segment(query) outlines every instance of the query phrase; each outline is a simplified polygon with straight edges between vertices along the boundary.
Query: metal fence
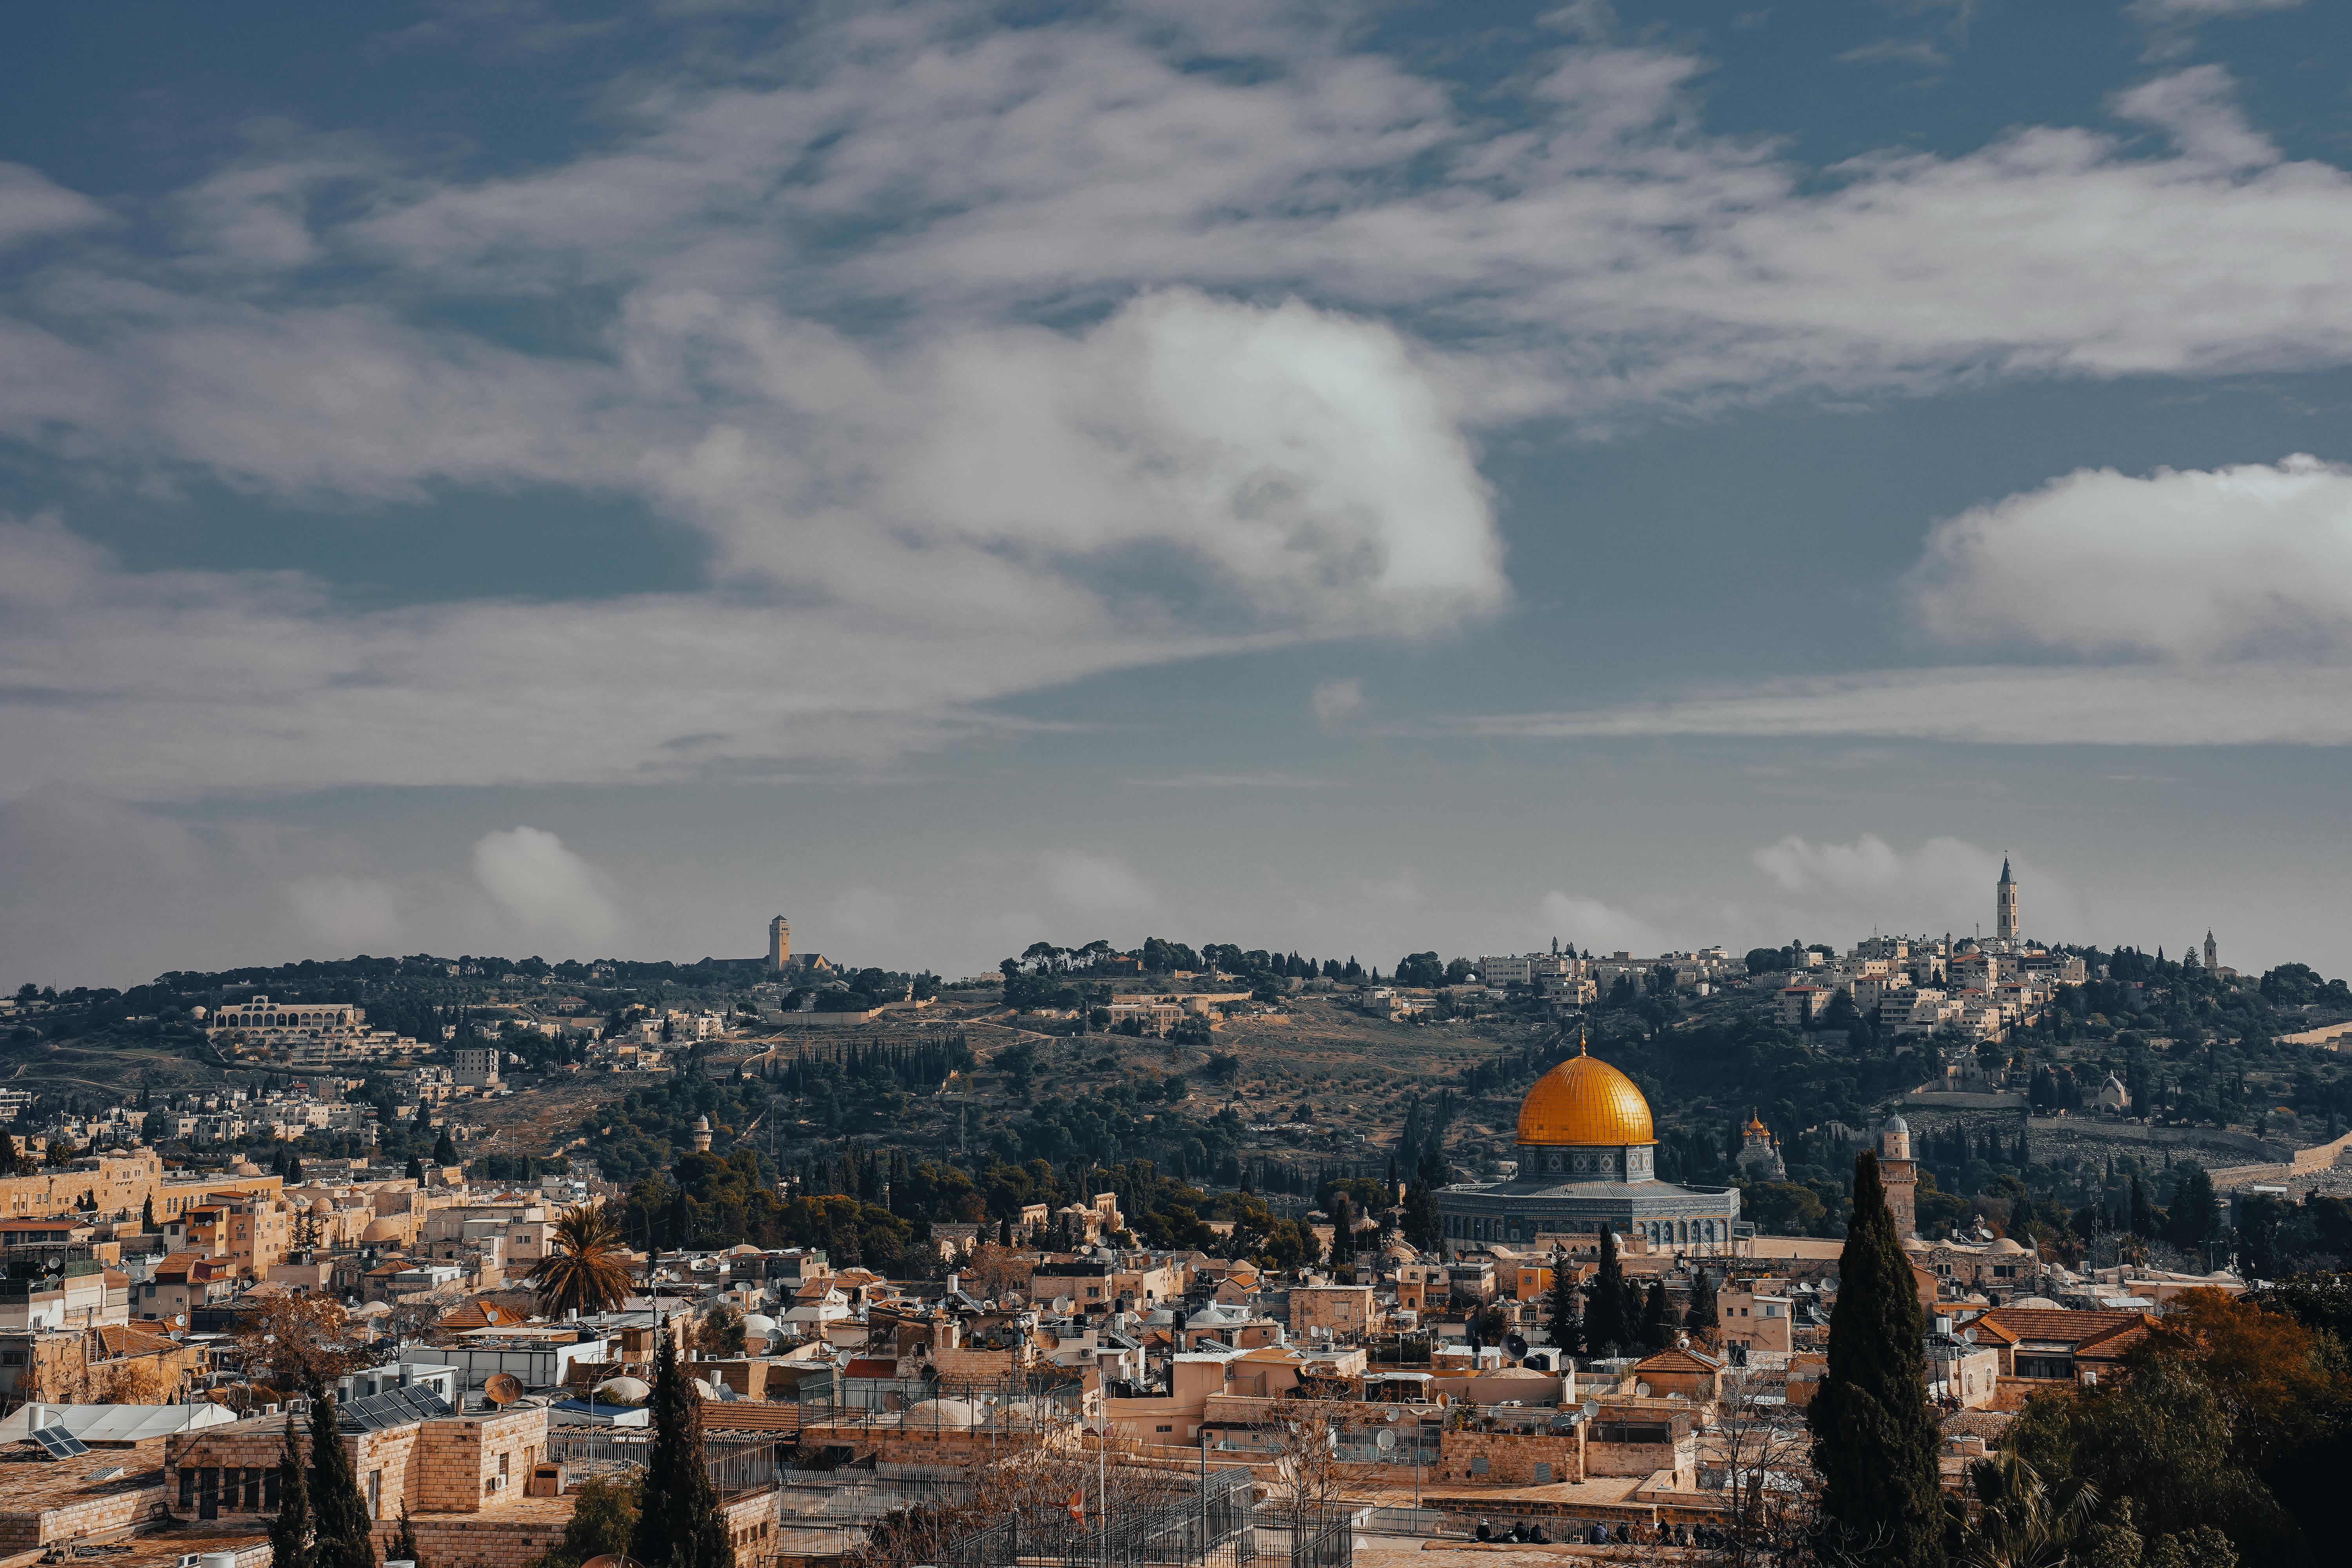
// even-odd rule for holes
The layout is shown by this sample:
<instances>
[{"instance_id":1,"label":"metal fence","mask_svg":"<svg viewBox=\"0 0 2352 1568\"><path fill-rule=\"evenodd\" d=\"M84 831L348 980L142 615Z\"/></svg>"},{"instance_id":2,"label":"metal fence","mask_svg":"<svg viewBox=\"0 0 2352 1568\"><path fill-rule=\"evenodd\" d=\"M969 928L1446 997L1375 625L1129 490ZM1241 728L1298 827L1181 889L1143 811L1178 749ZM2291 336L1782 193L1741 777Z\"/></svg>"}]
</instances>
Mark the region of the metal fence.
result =
<instances>
[{"instance_id":1,"label":"metal fence","mask_svg":"<svg viewBox=\"0 0 2352 1568\"><path fill-rule=\"evenodd\" d=\"M618 1479L625 1472L646 1468L655 1438L649 1430L574 1426L552 1428L548 1435L547 1458L590 1476ZM724 1496L772 1489L789 1473L786 1456L792 1442L768 1435L706 1435L703 1444L705 1460L714 1489Z\"/></svg>"},{"instance_id":2,"label":"metal fence","mask_svg":"<svg viewBox=\"0 0 2352 1568\"><path fill-rule=\"evenodd\" d=\"M1259 1550L1251 1476L1244 1469L1212 1471L1197 1484L1174 1479L1148 1500L1122 1508L1115 1517L1083 1525L1055 1508L1012 1517L954 1542L945 1554L945 1568L1139 1568L1185 1565L1232 1568L1256 1562ZM1350 1558L1344 1545L1337 1557L1318 1538L1309 1541L1310 1550L1322 1554L1295 1559L1295 1568L1345 1568Z\"/></svg>"}]
</instances>

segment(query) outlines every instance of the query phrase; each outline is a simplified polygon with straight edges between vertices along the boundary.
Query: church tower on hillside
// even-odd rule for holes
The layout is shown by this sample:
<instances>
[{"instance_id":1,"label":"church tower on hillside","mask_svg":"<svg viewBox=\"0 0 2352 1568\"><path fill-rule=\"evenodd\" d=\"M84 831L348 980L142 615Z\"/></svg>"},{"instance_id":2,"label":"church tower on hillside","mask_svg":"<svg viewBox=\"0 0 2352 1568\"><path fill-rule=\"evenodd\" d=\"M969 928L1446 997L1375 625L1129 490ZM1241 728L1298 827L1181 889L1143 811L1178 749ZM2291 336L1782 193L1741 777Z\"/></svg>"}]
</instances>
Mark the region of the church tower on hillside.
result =
<instances>
[{"instance_id":1,"label":"church tower on hillside","mask_svg":"<svg viewBox=\"0 0 2352 1568\"><path fill-rule=\"evenodd\" d=\"M789 966L791 959L791 942L789 922L785 916L778 915L770 921L767 963L770 973L780 973Z\"/></svg>"},{"instance_id":2,"label":"church tower on hillside","mask_svg":"<svg viewBox=\"0 0 2352 1568\"><path fill-rule=\"evenodd\" d=\"M2018 889L2008 860L2005 857L2002 872L1996 889L1996 937L2004 942L2015 941L2019 936Z\"/></svg>"},{"instance_id":3,"label":"church tower on hillside","mask_svg":"<svg viewBox=\"0 0 2352 1568\"><path fill-rule=\"evenodd\" d=\"M2210 975L2218 973L2218 947L2213 934L2210 928L2203 942L2204 968Z\"/></svg>"}]
</instances>

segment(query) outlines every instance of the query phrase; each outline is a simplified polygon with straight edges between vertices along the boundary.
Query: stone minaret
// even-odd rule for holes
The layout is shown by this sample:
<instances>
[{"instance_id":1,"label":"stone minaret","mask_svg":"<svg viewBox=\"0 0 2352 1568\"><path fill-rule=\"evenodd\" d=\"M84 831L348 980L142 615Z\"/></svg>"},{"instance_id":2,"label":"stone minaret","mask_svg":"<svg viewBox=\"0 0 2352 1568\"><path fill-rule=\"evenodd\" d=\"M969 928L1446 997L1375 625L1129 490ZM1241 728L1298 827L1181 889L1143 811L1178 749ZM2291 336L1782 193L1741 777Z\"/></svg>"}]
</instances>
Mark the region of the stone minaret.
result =
<instances>
[{"instance_id":1,"label":"stone minaret","mask_svg":"<svg viewBox=\"0 0 2352 1568\"><path fill-rule=\"evenodd\" d=\"M771 972L780 972L788 966L791 957L791 944L789 922L785 916L778 915L772 920L769 928L768 966Z\"/></svg>"},{"instance_id":2,"label":"stone minaret","mask_svg":"<svg viewBox=\"0 0 2352 1568\"><path fill-rule=\"evenodd\" d=\"M1911 1152L1910 1134L1906 1121L1895 1114L1886 1121L1879 1138L1879 1167L1889 1209L1893 1215L1898 1238L1907 1238L1916 1233L1916 1166Z\"/></svg>"},{"instance_id":3,"label":"stone minaret","mask_svg":"<svg viewBox=\"0 0 2352 1568\"><path fill-rule=\"evenodd\" d=\"M694 1150L698 1152L707 1152L710 1150L713 1139L713 1132L709 1120L706 1114L698 1118L691 1133L691 1139Z\"/></svg>"},{"instance_id":4,"label":"stone minaret","mask_svg":"<svg viewBox=\"0 0 2352 1568\"><path fill-rule=\"evenodd\" d=\"M1996 937L2004 941L2015 941L2019 935L2018 905L2018 890L2006 857L2001 875L1996 889Z\"/></svg>"}]
</instances>

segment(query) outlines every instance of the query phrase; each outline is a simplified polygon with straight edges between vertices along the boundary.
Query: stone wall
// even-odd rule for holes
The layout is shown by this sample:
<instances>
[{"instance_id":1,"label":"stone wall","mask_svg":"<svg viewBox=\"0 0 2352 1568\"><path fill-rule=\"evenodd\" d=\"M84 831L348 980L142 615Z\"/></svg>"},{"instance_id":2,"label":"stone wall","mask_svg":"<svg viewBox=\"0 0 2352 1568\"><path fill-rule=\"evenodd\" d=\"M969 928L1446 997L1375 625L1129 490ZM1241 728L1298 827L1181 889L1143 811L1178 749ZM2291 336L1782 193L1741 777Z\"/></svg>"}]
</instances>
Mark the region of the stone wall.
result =
<instances>
[{"instance_id":1,"label":"stone wall","mask_svg":"<svg viewBox=\"0 0 2352 1568\"><path fill-rule=\"evenodd\" d=\"M1441 1482L1519 1486L1536 1484L1535 1465L1549 1464L1551 1482L1581 1482L1587 1473L1582 1427L1566 1435L1445 1431L1441 1435L1439 1458L1433 1479ZM1487 1463L1485 1475L1475 1474L1474 1460L1483 1458Z\"/></svg>"},{"instance_id":2,"label":"stone wall","mask_svg":"<svg viewBox=\"0 0 2352 1568\"><path fill-rule=\"evenodd\" d=\"M1667 1443L1591 1443L1585 1446L1585 1472L1595 1477L1647 1477L1660 1470L1672 1470L1679 1474L1696 1468L1696 1444L1693 1436L1685 1434Z\"/></svg>"}]
</instances>

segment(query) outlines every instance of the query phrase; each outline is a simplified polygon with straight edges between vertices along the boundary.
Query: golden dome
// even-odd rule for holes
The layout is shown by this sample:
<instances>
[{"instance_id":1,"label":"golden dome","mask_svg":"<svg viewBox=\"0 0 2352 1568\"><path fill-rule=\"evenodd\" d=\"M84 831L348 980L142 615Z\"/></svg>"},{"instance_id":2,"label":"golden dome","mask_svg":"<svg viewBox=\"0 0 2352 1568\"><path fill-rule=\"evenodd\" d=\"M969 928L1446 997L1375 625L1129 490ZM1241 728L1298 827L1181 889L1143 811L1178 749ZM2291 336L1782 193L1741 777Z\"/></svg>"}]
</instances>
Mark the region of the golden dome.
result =
<instances>
[{"instance_id":1,"label":"golden dome","mask_svg":"<svg viewBox=\"0 0 2352 1568\"><path fill-rule=\"evenodd\" d=\"M1654 1142L1651 1112L1642 1093L1625 1074L1581 1052L1543 1076L1523 1100L1517 1121L1517 1142L1525 1145L1609 1145L1646 1144Z\"/></svg>"}]
</instances>

